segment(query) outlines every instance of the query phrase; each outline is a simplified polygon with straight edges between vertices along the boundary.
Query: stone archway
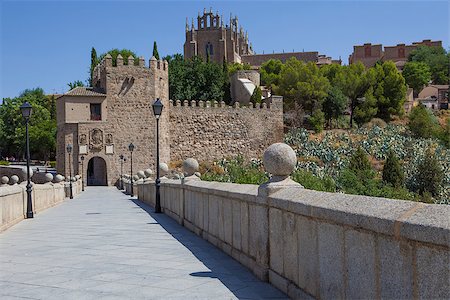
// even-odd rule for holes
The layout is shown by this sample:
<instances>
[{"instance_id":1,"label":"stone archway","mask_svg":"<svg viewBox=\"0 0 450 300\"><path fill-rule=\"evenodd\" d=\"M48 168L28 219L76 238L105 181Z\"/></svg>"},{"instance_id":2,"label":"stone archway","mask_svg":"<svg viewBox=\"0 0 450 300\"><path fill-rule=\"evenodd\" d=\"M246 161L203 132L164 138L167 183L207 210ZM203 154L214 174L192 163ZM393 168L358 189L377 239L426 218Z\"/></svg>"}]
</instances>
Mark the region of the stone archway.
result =
<instances>
[{"instance_id":1,"label":"stone archway","mask_svg":"<svg viewBox=\"0 0 450 300\"><path fill-rule=\"evenodd\" d=\"M90 159L88 163L87 174L87 185L90 186L104 186L108 185L107 182L107 168L105 160L101 157L95 156Z\"/></svg>"}]
</instances>

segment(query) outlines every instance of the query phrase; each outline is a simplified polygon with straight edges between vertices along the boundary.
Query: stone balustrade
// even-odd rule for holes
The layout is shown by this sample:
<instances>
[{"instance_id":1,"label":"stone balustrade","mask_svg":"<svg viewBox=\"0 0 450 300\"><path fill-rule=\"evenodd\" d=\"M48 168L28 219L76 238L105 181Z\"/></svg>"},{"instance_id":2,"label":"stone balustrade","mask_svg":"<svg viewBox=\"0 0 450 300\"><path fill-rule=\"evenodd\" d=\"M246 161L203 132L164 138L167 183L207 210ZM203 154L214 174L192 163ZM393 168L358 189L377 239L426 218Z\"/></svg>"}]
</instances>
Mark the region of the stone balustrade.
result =
<instances>
[{"instance_id":1,"label":"stone balustrade","mask_svg":"<svg viewBox=\"0 0 450 300\"><path fill-rule=\"evenodd\" d=\"M356 299L391 298L395 299L418 298L424 299L439 298L450 298L449 282L450 206L412 202L408 201L307 190L289 179L288 175L292 169L292 153L282 145L265 152L264 160L265 168L273 174L271 181L261 186L244 184L209 182L198 180L176 180L164 179L161 183L161 206L163 212L184 226L210 242L250 269L261 279L268 281L292 298L310 298L331 299L343 298ZM155 185L153 181L135 184L135 195L144 202L155 206Z\"/></svg>"},{"instance_id":2,"label":"stone balustrade","mask_svg":"<svg viewBox=\"0 0 450 300\"><path fill-rule=\"evenodd\" d=\"M9 178L6 176L1 177L0 190L0 232L5 230L24 219L26 217L27 205L26 180L18 185L18 177L14 175ZM69 196L69 183L62 181L63 177L61 175L57 175L53 180L53 176L47 176L47 183L43 184L33 184L32 189L33 212L38 213L50 207L57 205ZM72 183L73 194L76 195L81 192L81 179L75 179Z\"/></svg>"}]
</instances>

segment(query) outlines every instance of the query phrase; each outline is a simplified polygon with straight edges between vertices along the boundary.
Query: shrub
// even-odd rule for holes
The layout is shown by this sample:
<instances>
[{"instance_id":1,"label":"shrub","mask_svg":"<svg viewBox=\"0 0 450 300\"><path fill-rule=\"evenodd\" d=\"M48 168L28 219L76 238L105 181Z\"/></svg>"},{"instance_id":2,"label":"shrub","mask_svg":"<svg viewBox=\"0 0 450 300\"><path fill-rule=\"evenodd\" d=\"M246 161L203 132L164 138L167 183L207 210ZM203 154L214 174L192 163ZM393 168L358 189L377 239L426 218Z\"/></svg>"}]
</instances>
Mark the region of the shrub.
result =
<instances>
[{"instance_id":1,"label":"shrub","mask_svg":"<svg viewBox=\"0 0 450 300\"><path fill-rule=\"evenodd\" d=\"M436 135L440 127L437 121L432 112L423 106L420 105L413 108L409 117L409 121L408 126L414 136L419 137L426 138L430 138Z\"/></svg>"},{"instance_id":2,"label":"shrub","mask_svg":"<svg viewBox=\"0 0 450 300\"><path fill-rule=\"evenodd\" d=\"M388 154L383 170L382 174L382 178L385 183L390 184L394 187L399 187L403 186L404 180L404 173L402 167L400 166L399 159L391 149Z\"/></svg>"},{"instance_id":3,"label":"shrub","mask_svg":"<svg viewBox=\"0 0 450 300\"><path fill-rule=\"evenodd\" d=\"M356 151L351 157L349 163L349 170L355 173L355 175L364 180L365 179L372 179L375 175L375 173L372 167L365 151L360 147L358 147Z\"/></svg>"},{"instance_id":4,"label":"shrub","mask_svg":"<svg viewBox=\"0 0 450 300\"><path fill-rule=\"evenodd\" d=\"M262 92L260 87L259 86L255 88L252 95L251 94L250 102L255 103L261 103L262 101Z\"/></svg>"},{"instance_id":5,"label":"shrub","mask_svg":"<svg viewBox=\"0 0 450 300\"><path fill-rule=\"evenodd\" d=\"M6 161L0 160L0 165L6 165L6 166L10 164L9 161Z\"/></svg>"},{"instance_id":6,"label":"shrub","mask_svg":"<svg viewBox=\"0 0 450 300\"><path fill-rule=\"evenodd\" d=\"M314 176L311 172L303 170L296 170L292 175L292 179L297 182L303 185L305 188L319 191L336 192L336 184L332 178L328 176L321 178Z\"/></svg>"},{"instance_id":7,"label":"shrub","mask_svg":"<svg viewBox=\"0 0 450 300\"><path fill-rule=\"evenodd\" d=\"M309 119L309 122L312 127L316 133L322 132L324 127L325 120L325 116L323 112L319 109L316 109L313 113Z\"/></svg>"},{"instance_id":8,"label":"shrub","mask_svg":"<svg viewBox=\"0 0 450 300\"><path fill-rule=\"evenodd\" d=\"M417 166L416 177L415 175L417 190L420 195L424 195L425 192L427 192L434 196L438 195L440 189L444 178L444 172L431 148L428 148L424 156Z\"/></svg>"}]
</instances>

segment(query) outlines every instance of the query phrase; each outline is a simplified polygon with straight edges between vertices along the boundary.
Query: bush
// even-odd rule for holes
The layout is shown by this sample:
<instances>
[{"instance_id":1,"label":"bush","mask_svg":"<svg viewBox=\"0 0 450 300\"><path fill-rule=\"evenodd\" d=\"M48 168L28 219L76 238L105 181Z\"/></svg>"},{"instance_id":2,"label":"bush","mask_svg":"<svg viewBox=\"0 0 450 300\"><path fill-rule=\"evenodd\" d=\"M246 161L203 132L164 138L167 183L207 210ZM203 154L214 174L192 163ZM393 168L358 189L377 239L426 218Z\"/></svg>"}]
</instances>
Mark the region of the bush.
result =
<instances>
[{"instance_id":1,"label":"bush","mask_svg":"<svg viewBox=\"0 0 450 300\"><path fill-rule=\"evenodd\" d=\"M49 161L49 163L52 168L56 168L56 161Z\"/></svg>"},{"instance_id":2,"label":"bush","mask_svg":"<svg viewBox=\"0 0 450 300\"><path fill-rule=\"evenodd\" d=\"M438 195L444 178L444 174L443 170L438 161L433 151L429 147L424 156L418 165L415 178L416 180L417 192L422 195L427 192L434 196Z\"/></svg>"},{"instance_id":3,"label":"bush","mask_svg":"<svg viewBox=\"0 0 450 300\"><path fill-rule=\"evenodd\" d=\"M403 186L404 182L404 173L402 167L400 166L399 159L392 150L388 152L388 156L385 163L382 174L382 178L385 183L390 184L394 187L399 187Z\"/></svg>"},{"instance_id":4,"label":"bush","mask_svg":"<svg viewBox=\"0 0 450 300\"><path fill-rule=\"evenodd\" d=\"M373 169L365 151L360 147L358 147L356 151L351 157L349 163L349 170L355 173L355 175L362 179L362 180L367 179L372 179L375 175L375 173Z\"/></svg>"},{"instance_id":5,"label":"bush","mask_svg":"<svg viewBox=\"0 0 450 300\"><path fill-rule=\"evenodd\" d=\"M251 94L250 102L255 103L261 103L262 101L262 92L260 87L259 86L255 88L252 95Z\"/></svg>"},{"instance_id":6,"label":"bush","mask_svg":"<svg viewBox=\"0 0 450 300\"><path fill-rule=\"evenodd\" d=\"M332 178L328 176L326 176L322 179L318 177L313 175L311 172L303 170L296 170L292 175L292 179L297 182L304 186L305 188L318 191L336 192L336 184Z\"/></svg>"},{"instance_id":7,"label":"bush","mask_svg":"<svg viewBox=\"0 0 450 300\"><path fill-rule=\"evenodd\" d=\"M312 127L316 133L322 132L324 127L325 121L325 116L323 112L319 109L316 109L313 113L309 119L309 122Z\"/></svg>"},{"instance_id":8,"label":"bush","mask_svg":"<svg viewBox=\"0 0 450 300\"><path fill-rule=\"evenodd\" d=\"M6 166L10 164L10 163L11 162L7 161L0 160L0 165L5 165Z\"/></svg>"},{"instance_id":9,"label":"bush","mask_svg":"<svg viewBox=\"0 0 450 300\"><path fill-rule=\"evenodd\" d=\"M409 121L408 126L412 133L415 137L428 138L435 137L438 133L440 127L435 117L432 112L423 106L420 105L413 108L409 117Z\"/></svg>"}]
</instances>

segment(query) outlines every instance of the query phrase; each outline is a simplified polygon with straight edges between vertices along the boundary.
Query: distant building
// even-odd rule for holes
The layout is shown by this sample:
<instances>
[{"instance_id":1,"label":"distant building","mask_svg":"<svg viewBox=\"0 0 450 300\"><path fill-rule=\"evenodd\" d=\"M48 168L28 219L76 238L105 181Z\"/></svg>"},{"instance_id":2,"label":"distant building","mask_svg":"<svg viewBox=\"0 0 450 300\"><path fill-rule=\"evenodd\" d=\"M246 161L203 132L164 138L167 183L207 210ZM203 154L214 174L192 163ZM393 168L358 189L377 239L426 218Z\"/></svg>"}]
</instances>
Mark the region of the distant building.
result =
<instances>
[{"instance_id":1,"label":"distant building","mask_svg":"<svg viewBox=\"0 0 450 300\"><path fill-rule=\"evenodd\" d=\"M410 53L414 50L419 46L442 47L442 41L423 40L422 42L413 42L413 45L398 44L395 46L385 46L383 51L383 46L379 44L372 45L371 43L367 43L363 45L359 45L352 47L354 48L353 52L349 57L349 65L357 62L361 62L367 67L371 67L375 65L377 61L393 61L396 65L399 70L403 70L403 68L408 59Z\"/></svg>"},{"instance_id":2,"label":"distant building","mask_svg":"<svg viewBox=\"0 0 450 300\"><path fill-rule=\"evenodd\" d=\"M341 60L334 60L325 55L321 55L317 52L289 52L266 54L256 54L253 49L247 33L242 27L239 27L238 16L234 17L230 16L229 24L225 25L224 20L218 13L214 14L211 10L208 13L205 9L202 16L197 16L197 29L194 25L194 19L191 23L191 27L186 21L186 39L184 45L184 57L188 59L197 56L218 63L225 61L231 63L249 63L253 68L257 68L263 63L271 59L277 59L283 62L293 57L305 62L314 62L319 65L336 63L341 65Z\"/></svg>"},{"instance_id":3,"label":"distant building","mask_svg":"<svg viewBox=\"0 0 450 300\"><path fill-rule=\"evenodd\" d=\"M426 106L431 109L449 109L449 85L429 85L422 90L419 94L417 100L422 104Z\"/></svg>"}]
</instances>

